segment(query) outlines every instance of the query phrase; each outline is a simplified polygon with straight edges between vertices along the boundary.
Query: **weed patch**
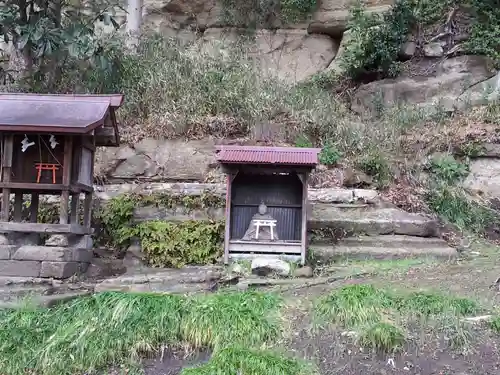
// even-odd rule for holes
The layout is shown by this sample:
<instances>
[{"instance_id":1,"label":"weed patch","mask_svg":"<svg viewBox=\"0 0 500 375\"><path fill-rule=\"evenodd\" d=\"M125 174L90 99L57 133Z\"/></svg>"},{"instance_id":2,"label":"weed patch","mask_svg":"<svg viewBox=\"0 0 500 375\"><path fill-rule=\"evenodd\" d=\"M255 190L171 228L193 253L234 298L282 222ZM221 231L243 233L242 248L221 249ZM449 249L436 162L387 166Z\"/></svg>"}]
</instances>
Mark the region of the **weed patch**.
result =
<instances>
[{"instance_id":1,"label":"weed patch","mask_svg":"<svg viewBox=\"0 0 500 375\"><path fill-rule=\"evenodd\" d=\"M488 229L498 224L499 220L493 211L488 207L480 202L471 200L462 189L444 184L437 184L429 189L425 197L427 203L432 210L449 222L455 225L462 231L469 231L475 234L484 235Z\"/></svg>"},{"instance_id":2,"label":"weed patch","mask_svg":"<svg viewBox=\"0 0 500 375\"><path fill-rule=\"evenodd\" d=\"M358 338L358 343L363 347L368 347L377 352L394 352L402 348L405 341L403 332L392 324L380 322L372 325L362 332Z\"/></svg>"},{"instance_id":3,"label":"weed patch","mask_svg":"<svg viewBox=\"0 0 500 375\"><path fill-rule=\"evenodd\" d=\"M365 347L369 347L376 351L390 352L400 349L405 341L404 329L393 323L397 321L408 324L416 319L440 319L445 316L455 322L457 317L462 317L479 311L478 305L473 301L465 299L419 292L410 294L397 294L369 285L362 284L344 287L319 300L315 307L316 322L324 322L359 331L358 338L359 344Z\"/></svg>"},{"instance_id":4,"label":"weed patch","mask_svg":"<svg viewBox=\"0 0 500 375\"><path fill-rule=\"evenodd\" d=\"M221 375L234 374L257 375L312 375L317 373L311 367L299 361L269 351L257 350L233 346L224 349L213 356L209 363L196 368L186 369L181 372L181 375Z\"/></svg>"},{"instance_id":5,"label":"weed patch","mask_svg":"<svg viewBox=\"0 0 500 375\"><path fill-rule=\"evenodd\" d=\"M38 309L5 310L1 312L0 339L0 363L3 373L11 375L24 374L31 369L42 375L86 373L102 369L109 365L137 361L142 354L154 352L163 344L176 345L186 342L194 347L218 347L224 343L234 343L249 347L258 346L275 339L280 332L277 321L268 317L277 315L279 300L276 296L248 293L214 295L190 300L180 297L168 295L105 293L83 298L49 309Z\"/></svg>"}]
</instances>

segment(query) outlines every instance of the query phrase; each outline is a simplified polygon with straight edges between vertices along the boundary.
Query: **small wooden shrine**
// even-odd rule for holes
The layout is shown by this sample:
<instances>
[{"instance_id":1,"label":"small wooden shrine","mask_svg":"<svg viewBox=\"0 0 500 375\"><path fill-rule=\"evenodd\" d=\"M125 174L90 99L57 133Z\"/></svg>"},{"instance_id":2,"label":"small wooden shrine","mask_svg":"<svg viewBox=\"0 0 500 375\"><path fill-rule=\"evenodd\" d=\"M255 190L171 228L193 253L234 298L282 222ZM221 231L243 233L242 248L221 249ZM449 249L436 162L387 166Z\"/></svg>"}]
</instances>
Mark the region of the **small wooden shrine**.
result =
<instances>
[{"instance_id":1,"label":"small wooden shrine","mask_svg":"<svg viewBox=\"0 0 500 375\"><path fill-rule=\"evenodd\" d=\"M0 232L4 236L14 233L42 233L76 238L91 235L91 209L92 205L94 157L97 146L118 146L119 140L115 111L122 105L123 95L49 95L27 94L0 94L0 150L1 158L0 187L2 194L0 221ZM59 224L38 222L39 201L42 195L60 195L59 208ZM82 194L84 196L82 209L80 207ZM14 195L13 206L10 195Z\"/></svg>"},{"instance_id":2,"label":"small wooden shrine","mask_svg":"<svg viewBox=\"0 0 500 375\"><path fill-rule=\"evenodd\" d=\"M259 256L283 257L300 261L303 265L306 259L307 239L307 202L308 180L310 173L317 165L320 149L309 148L230 146L219 146L217 150L217 159L227 176L226 217L224 252L224 260L227 264L230 258L245 258Z\"/></svg>"}]
</instances>

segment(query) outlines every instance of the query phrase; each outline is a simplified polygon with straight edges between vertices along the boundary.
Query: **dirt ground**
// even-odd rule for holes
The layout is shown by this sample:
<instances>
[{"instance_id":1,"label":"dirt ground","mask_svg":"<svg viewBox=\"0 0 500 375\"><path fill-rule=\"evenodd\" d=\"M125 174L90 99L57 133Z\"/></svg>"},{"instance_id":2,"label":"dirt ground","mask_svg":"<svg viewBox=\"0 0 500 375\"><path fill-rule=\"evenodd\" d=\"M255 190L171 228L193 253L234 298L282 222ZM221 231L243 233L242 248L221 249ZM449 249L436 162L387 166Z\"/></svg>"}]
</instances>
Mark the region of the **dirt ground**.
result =
<instances>
[{"instance_id":1,"label":"dirt ground","mask_svg":"<svg viewBox=\"0 0 500 375\"><path fill-rule=\"evenodd\" d=\"M373 277L340 281L331 284L291 290L282 293L288 302L285 320L289 322L289 335L284 344L293 356L305 359L317 365L321 375L374 375L397 374L422 375L500 375L500 335L496 335L487 328L484 322L476 323L469 323L463 334L468 344L452 343L446 332L434 330L428 327L407 327L408 340L404 349L396 355L379 355L355 346L348 332L332 329L315 329L311 317L311 309L314 300L348 283L369 283L389 289L410 291L425 290L472 298L479 301L486 310L498 310L500 306L500 293L498 287L491 287L500 276L500 255L497 255L497 248L490 246L473 259L461 260L445 264L434 264L379 274ZM191 366L208 360L209 353L187 358L180 352L168 354L146 363L145 370L146 375L178 375L184 366Z\"/></svg>"}]
</instances>

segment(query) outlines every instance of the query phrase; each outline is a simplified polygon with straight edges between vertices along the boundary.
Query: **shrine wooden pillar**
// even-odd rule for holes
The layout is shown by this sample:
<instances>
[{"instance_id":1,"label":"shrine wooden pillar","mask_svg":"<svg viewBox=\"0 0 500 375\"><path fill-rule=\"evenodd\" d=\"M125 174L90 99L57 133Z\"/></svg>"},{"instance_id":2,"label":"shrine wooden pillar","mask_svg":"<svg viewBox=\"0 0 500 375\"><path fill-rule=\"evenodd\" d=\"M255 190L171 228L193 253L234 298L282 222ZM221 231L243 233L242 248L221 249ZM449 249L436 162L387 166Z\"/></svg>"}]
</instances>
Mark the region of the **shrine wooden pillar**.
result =
<instances>
[{"instance_id":1,"label":"shrine wooden pillar","mask_svg":"<svg viewBox=\"0 0 500 375\"><path fill-rule=\"evenodd\" d=\"M68 224L69 222L68 212L69 206L69 198L70 194L69 191L71 180L72 165L73 149L73 136L65 136L64 149L63 172L62 178L63 190L61 193L60 208L60 224Z\"/></svg>"},{"instance_id":2,"label":"shrine wooden pillar","mask_svg":"<svg viewBox=\"0 0 500 375\"><path fill-rule=\"evenodd\" d=\"M6 134L4 138L3 148L2 167L2 182L6 183L11 181L11 175L13 152L13 134ZM6 222L9 221L10 201L10 188L2 188L2 203L1 220Z\"/></svg>"}]
</instances>

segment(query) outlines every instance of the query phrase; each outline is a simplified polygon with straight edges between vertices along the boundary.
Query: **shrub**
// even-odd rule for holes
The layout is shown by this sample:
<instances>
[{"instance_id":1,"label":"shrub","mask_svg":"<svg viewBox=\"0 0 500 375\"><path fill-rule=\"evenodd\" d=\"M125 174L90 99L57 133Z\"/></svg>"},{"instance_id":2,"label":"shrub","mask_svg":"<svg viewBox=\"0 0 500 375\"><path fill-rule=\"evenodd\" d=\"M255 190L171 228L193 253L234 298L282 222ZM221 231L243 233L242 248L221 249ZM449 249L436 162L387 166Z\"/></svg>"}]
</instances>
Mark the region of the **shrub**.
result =
<instances>
[{"instance_id":1,"label":"shrub","mask_svg":"<svg viewBox=\"0 0 500 375\"><path fill-rule=\"evenodd\" d=\"M445 155L438 155L431 158L429 162L428 168L434 176L434 177L440 181L448 183L452 183L457 181L467 176L469 172L469 166L456 160L452 155L447 154Z\"/></svg>"},{"instance_id":2,"label":"shrub","mask_svg":"<svg viewBox=\"0 0 500 375\"><path fill-rule=\"evenodd\" d=\"M359 4L351 9L350 32L349 42L340 62L342 70L351 78L356 79L366 72L376 72L384 76L388 76L390 72L396 72L394 65L402 45L406 41L406 37L415 21L413 13L413 5L410 0L397 1L388 13L382 16L376 14L367 14Z\"/></svg>"},{"instance_id":3,"label":"shrub","mask_svg":"<svg viewBox=\"0 0 500 375\"><path fill-rule=\"evenodd\" d=\"M221 253L223 236L224 224L220 222L186 221L184 222L169 222L156 220L145 222L138 225L132 233L139 238L143 250L150 265L156 267L171 267L178 268L188 264L208 264L213 263L220 257Z\"/></svg>"},{"instance_id":4,"label":"shrub","mask_svg":"<svg viewBox=\"0 0 500 375\"><path fill-rule=\"evenodd\" d=\"M341 158L342 154L338 149L334 143L330 141L327 141L323 147L321 152L319 155L319 159L320 163L329 166L336 165Z\"/></svg>"},{"instance_id":5,"label":"shrub","mask_svg":"<svg viewBox=\"0 0 500 375\"><path fill-rule=\"evenodd\" d=\"M475 54L486 55L492 59L496 67L500 67L500 4L498 0L470 0L473 16L473 20L470 38L464 44L465 49L469 52Z\"/></svg>"},{"instance_id":6,"label":"shrub","mask_svg":"<svg viewBox=\"0 0 500 375\"><path fill-rule=\"evenodd\" d=\"M381 187L385 187L389 183L391 179L391 171L389 161L386 155L382 154L379 150L371 150L369 153L361 157L361 159L358 163L359 168L369 175L373 177L378 185Z\"/></svg>"}]
</instances>

